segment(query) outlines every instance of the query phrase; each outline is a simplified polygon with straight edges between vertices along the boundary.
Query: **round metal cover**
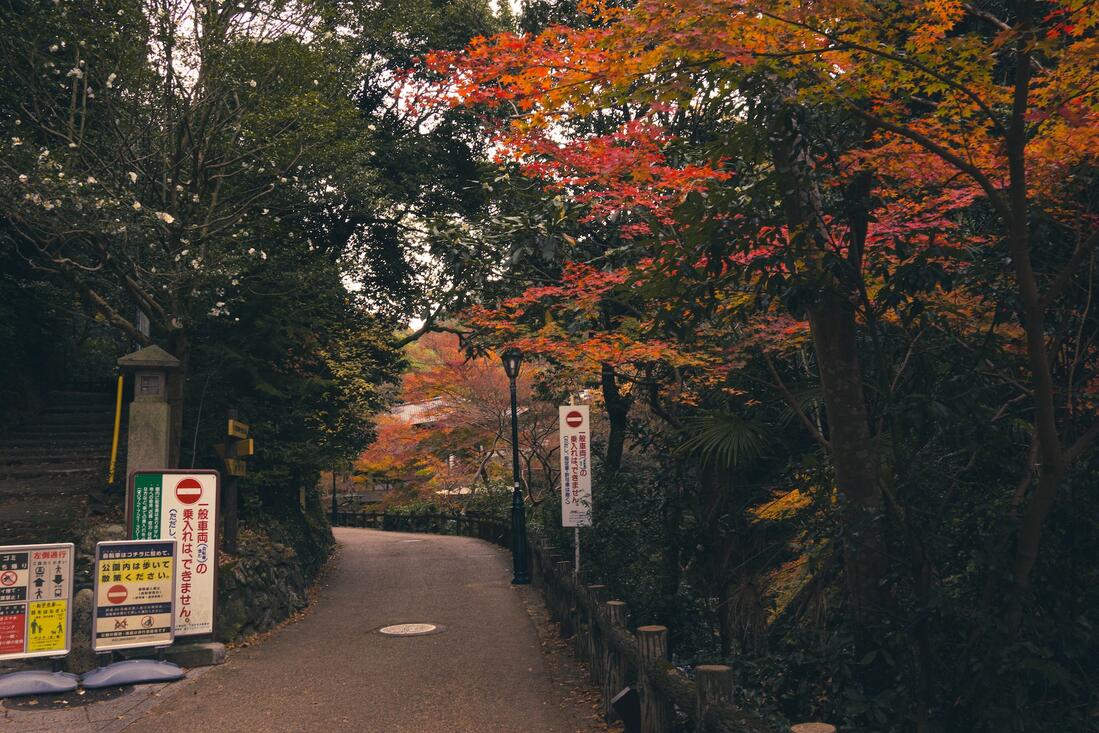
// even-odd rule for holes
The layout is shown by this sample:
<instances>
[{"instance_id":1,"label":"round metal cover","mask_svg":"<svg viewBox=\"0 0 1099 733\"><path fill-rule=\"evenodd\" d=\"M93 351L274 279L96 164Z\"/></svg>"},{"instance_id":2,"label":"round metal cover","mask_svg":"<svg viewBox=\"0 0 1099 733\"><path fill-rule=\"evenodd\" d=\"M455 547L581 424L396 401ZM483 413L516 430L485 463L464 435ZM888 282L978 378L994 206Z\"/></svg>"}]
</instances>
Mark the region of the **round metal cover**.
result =
<instances>
[{"instance_id":1,"label":"round metal cover","mask_svg":"<svg viewBox=\"0 0 1099 733\"><path fill-rule=\"evenodd\" d=\"M386 635L399 636L414 636L430 634L439 631L441 627L435 624L419 623L408 623L402 624L392 625L380 628L379 632Z\"/></svg>"}]
</instances>

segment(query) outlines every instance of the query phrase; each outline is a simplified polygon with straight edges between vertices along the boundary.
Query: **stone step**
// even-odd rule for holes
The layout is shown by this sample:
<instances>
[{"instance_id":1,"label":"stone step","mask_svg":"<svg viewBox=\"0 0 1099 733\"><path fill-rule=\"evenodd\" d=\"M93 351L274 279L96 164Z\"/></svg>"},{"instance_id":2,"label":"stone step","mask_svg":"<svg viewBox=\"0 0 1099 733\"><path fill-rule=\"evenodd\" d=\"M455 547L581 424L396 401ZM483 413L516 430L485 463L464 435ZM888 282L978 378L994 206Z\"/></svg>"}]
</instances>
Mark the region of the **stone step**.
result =
<instances>
[{"instance_id":1,"label":"stone step","mask_svg":"<svg viewBox=\"0 0 1099 733\"><path fill-rule=\"evenodd\" d=\"M110 448L111 440L111 434L97 435L91 435L84 433L77 434L44 436L18 437L9 438L0 440L0 452L7 453L11 451L34 450L62 453L69 450L96 449Z\"/></svg>"},{"instance_id":2,"label":"stone step","mask_svg":"<svg viewBox=\"0 0 1099 733\"><path fill-rule=\"evenodd\" d=\"M113 415L115 407L114 399L100 403L57 403L47 404L42 411L42 415L63 414L82 414L86 413L105 414L109 414Z\"/></svg>"},{"instance_id":3,"label":"stone step","mask_svg":"<svg viewBox=\"0 0 1099 733\"><path fill-rule=\"evenodd\" d=\"M40 424L29 426L9 435L8 437L19 437L24 436L28 437L46 435L61 434L65 435L82 433L86 434L113 433L113 422L111 423L81 424L73 424L67 423L52 425Z\"/></svg>"},{"instance_id":4,"label":"stone step","mask_svg":"<svg viewBox=\"0 0 1099 733\"><path fill-rule=\"evenodd\" d=\"M54 450L36 450L26 449L10 451L0 451L0 472L7 466L13 466L43 464L48 464L57 461L79 464L101 463L109 460L109 449L102 446L97 446L73 450L58 451Z\"/></svg>"},{"instance_id":5,"label":"stone step","mask_svg":"<svg viewBox=\"0 0 1099 733\"><path fill-rule=\"evenodd\" d=\"M92 472L85 472L52 476L27 478L0 478L0 498L44 496L52 496L85 495L90 487L106 482L105 470L98 473Z\"/></svg>"},{"instance_id":6,"label":"stone step","mask_svg":"<svg viewBox=\"0 0 1099 733\"><path fill-rule=\"evenodd\" d=\"M46 398L47 405L99 405L104 404L111 405L115 403L116 396L115 392L58 389L48 391Z\"/></svg>"},{"instance_id":7,"label":"stone step","mask_svg":"<svg viewBox=\"0 0 1099 733\"><path fill-rule=\"evenodd\" d=\"M85 464L68 462L70 463L47 463L0 466L0 479L28 479L63 478L76 476L82 474L105 473L105 465L98 462Z\"/></svg>"},{"instance_id":8,"label":"stone step","mask_svg":"<svg viewBox=\"0 0 1099 733\"><path fill-rule=\"evenodd\" d=\"M44 414L34 422L27 426L32 427L36 425L85 425L89 424L114 425L114 411L106 412L98 410L94 412L49 412Z\"/></svg>"}]
</instances>

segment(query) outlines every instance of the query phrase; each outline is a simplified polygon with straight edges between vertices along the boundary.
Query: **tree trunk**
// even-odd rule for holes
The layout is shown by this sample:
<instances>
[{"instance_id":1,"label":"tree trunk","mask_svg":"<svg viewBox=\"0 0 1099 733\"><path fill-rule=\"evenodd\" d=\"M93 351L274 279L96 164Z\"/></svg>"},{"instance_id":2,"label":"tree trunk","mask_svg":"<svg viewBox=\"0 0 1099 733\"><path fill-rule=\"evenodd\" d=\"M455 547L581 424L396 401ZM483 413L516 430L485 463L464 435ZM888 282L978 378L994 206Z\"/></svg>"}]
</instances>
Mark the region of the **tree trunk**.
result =
<instances>
[{"instance_id":1,"label":"tree trunk","mask_svg":"<svg viewBox=\"0 0 1099 733\"><path fill-rule=\"evenodd\" d=\"M622 396L618 388L614 367L604 362L601 367L601 387L609 423L605 464L609 472L614 473L620 469L623 454L631 400Z\"/></svg>"},{"instance_id":2,"label":"tree trunk","mask_svg":"<svg viewBox=\"0 0 1099 733\"><path fill-rule=\"evenodd\" d=\"M188 372L190 349L190 339L183 331L175 330L169 336L167 350L181 362L180 369L176 372L169 374L166 383L166 395L170 410L169 455L168 468L178 468L181 464L181 450L183 430L185 383Z\"/></svg>"},{"instance_id":3,"label":"tree trunk","mask_svg":"<svg viewBox=\"0 0 1099 733\"><path fill-rule=\"evenodd\" d=\"M852 297L855 289L848 283L840 282L825 261L830 233L825 228L826 218L808 143L802 134L798 108L789 95L777 101L776 134L773 145L775 165L781 184L790 245L802 252L807 265L803 276L810 278L818 293L807 309L821 382L829 433L828 440L842 512L847 587L860 625L872 619L880 601L880 582L888 568L881 525L881 487L879 479L880 461L871 435L856 340L857 327Z\"/></svg>"},{"instance_id":4,"label":"tree trunk","mask_svg":"<svg viewBox=\"0 0 1099 733\"><path fill-rule=\"evenodd\" d=\"M869 420L863 392L862 374L857 354L856 327L853 307L843 299L833 298L810 309L809 318L822 386L827 417L831 455L844 523L844 556L847 584L859 620L867 620L879 604L879 583L886 569L881 524L881 492L878 455L869 428Z\"/></svg>"}]
</instances>

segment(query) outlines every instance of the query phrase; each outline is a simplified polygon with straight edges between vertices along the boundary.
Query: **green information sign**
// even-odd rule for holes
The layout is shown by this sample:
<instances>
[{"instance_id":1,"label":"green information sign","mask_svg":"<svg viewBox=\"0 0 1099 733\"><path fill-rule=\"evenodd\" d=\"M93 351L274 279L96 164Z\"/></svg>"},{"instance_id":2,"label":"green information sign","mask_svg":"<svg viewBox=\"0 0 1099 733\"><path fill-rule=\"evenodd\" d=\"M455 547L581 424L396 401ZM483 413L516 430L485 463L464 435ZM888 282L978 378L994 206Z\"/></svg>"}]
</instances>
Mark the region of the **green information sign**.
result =
<instances>
[{"instance_id":1,"label":"green information sign","mask_svg":"<svg viewBox=\"0 0 1099 733\"><path fill-rule=\"evenodd\" d=\"M134 478L133 503L133 511L131 519L131 539L161 539L162 479L163 473L137 473Z\"/></svg>"}]
</instances>

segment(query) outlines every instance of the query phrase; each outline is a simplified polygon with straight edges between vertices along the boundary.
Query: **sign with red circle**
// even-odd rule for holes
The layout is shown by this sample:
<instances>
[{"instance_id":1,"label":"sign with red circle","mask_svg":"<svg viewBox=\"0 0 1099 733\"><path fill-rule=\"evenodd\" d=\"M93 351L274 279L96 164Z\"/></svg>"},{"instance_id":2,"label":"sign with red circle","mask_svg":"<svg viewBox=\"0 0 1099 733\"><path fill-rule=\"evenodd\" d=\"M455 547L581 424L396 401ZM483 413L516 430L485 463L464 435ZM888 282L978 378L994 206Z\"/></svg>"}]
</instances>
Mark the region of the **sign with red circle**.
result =
<instances>
[{"instance_id":1,"label":"sign with red circle","mask_svg":"<svg viewBox=\"0 0 1099 733\"><path fill-rule=\"evenodd\" d=\"M0 574L0 585L5 586L11 586L15 584L18 577L17 572L9 571Z\"/></svg>"},{"instance_id":2,"label":"sign with red circle","mask_svg":"<svg viewBox=\"0 0 1099 733\"><path fill-rule=\"evenodd\" d=\"M193 478L188 477L178 481L175 491L177 499L184 504L192 504L198 501L202 495L202 487L199 481Z\"/></svg>"},{"instance_id":3,"label":"sign with red circle","mask_svg":"<svg viewBox=\"0 0 1099 733\"><path fill-rule=\"evenodd\" d=\"M570 427L579 427L583 421L583 415L578 411L574 411L567 412L565 422Z\"/></svg>"},{"instance_id":4,"label":"sign with red circle","mask_svg":"<svg viewBox=\"0 0 1099 733\"><path fill-rule=\"evenodd\" d=\"M107 599L113 604L121 604L128 598L128 592L125 586L121 585L113 585L107 592Z\"/></svg>"}]
</instances>

